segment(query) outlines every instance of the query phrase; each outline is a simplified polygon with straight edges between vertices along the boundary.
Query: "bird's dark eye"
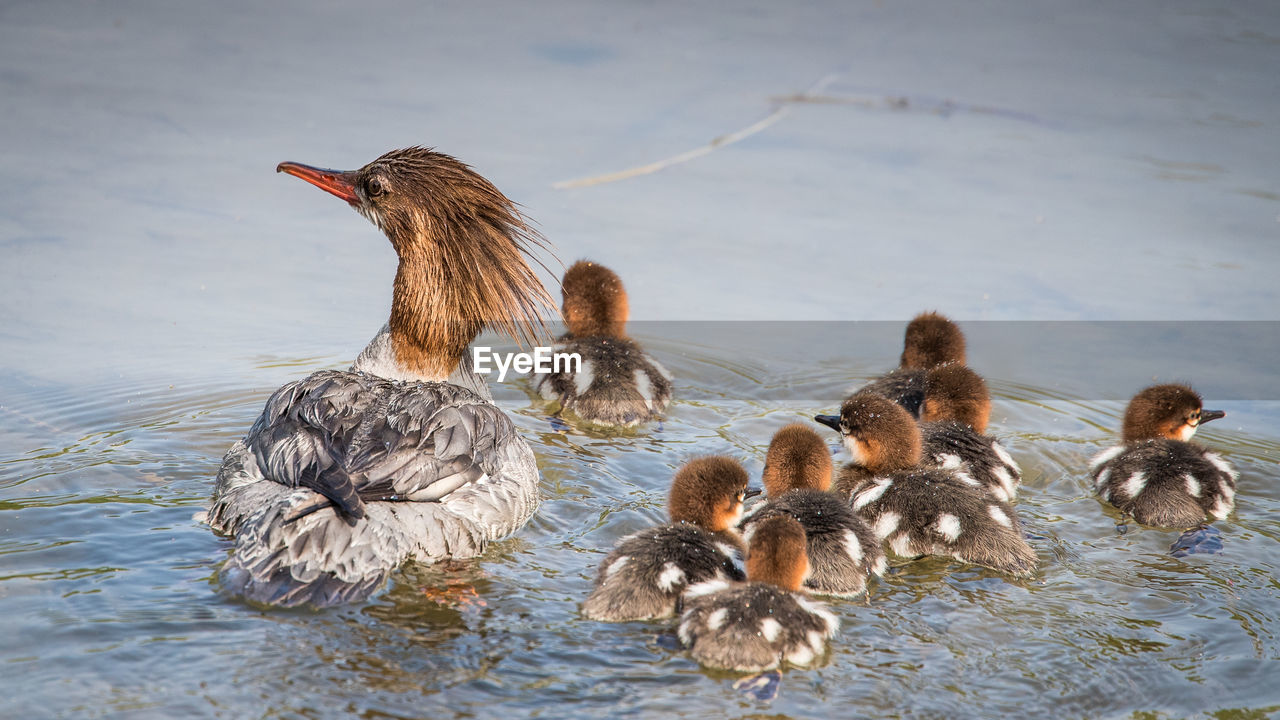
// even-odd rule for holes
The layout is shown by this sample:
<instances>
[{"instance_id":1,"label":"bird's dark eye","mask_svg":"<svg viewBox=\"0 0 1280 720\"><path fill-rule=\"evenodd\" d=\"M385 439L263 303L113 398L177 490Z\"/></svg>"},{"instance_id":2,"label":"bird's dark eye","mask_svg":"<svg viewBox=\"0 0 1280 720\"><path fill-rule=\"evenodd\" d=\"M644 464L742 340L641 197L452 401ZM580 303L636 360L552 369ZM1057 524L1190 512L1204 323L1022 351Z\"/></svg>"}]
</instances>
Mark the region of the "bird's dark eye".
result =
<instances>
[{"instance_id":1,"label":"bird's dark eye","mask_svg":"<svg viewBox=\"0 0 1280 720\"><path fill-rule=\"evenodd\" d=\"M381 180L375 176L367 180L366 185L366 194L371 198L380 197L386 193L386 188Z\"/></svg>"}]
</instances>

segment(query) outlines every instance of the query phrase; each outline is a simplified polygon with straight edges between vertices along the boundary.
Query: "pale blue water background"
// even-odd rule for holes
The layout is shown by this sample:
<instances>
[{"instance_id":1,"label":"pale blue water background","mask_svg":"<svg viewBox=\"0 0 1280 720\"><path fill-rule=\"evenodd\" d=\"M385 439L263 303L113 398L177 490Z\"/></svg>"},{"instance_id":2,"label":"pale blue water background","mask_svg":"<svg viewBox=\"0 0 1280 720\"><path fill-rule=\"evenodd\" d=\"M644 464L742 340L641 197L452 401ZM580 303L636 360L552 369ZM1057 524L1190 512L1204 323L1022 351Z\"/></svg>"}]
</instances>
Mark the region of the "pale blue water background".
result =
<instances>
[{"instance_id":1,"label":"pale blue water background","mask_svg":"<svg viewBox=\"0 0 1280 720\"><path fill-rule=\"evenodd\" d=\"M766 715L785 717L1264 717L1279 714L1280 401L1274 382L1275 328L1280 316L1280 7L1273 3L821 3L542 3L206 4L73 2L0 4L0 647L0 685L11 717L696 717ZM544 473L544 508L526 530L459 573L411 568L375 602L321 613L260 611L218 596L209 580L228 545L190 519L206 500L223 451L247 429L271 389L314 368L345 365L386 318L395 255L370 225L334 199L272 170L282 159L353 168L392 148L420 142L465 159L526 208L566 261L590 255L623 275L639 320L721 320L756 331L760 344L676 338L643 324L636 331L677 376L677 403L662 427L627 437L555 432L519 382L496 390L534 446ZM823 667L786 673L778 700L759 706L656 640L663 625L596 625L576 616L601 554L621 535L660 520L671 471L694 453L731 452L757 474L770 434L783 423L833 408L846 389L895 362L894 328L922 309L944 310L969 329L974 364L997 393L993 424L1028 476L1019 506L1043 565L1026 584L937 561L911 564L878 584L867 604L837 604L844 627ZM1231 414L1201 434L1241 469L1240 501L1219 555L1171 558L1172 532L1115 529L1115 516L1091 496L1082 465L1111 441L1126 394L1154 379L1191 379ZM762 131L655 174L566 191L554 185L674 157L769 118ZM1148 323L1055 353L1075 321L1208 321L1206 338ZM789 343L776 321L867 321L825 347ZM470 582L484 604L438 603L422 589ZM819 86L814 102L778 103Z\"/></svg>"}]
</instances>

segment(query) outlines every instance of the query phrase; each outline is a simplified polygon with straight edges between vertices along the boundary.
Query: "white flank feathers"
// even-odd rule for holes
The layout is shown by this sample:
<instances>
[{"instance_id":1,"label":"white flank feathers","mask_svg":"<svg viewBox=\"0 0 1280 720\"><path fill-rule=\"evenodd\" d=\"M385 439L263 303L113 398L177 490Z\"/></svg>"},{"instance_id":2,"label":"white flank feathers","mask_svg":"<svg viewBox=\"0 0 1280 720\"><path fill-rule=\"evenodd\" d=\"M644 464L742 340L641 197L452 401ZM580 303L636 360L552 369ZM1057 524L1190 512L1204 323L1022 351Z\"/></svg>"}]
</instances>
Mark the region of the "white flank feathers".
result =
<instances>
[{"instance_id":1,"label":"white flank feathers","mask_svg":"<svg viewBox=\"0 0 1280 720\"><path fill-rule=\"evenodd\" d=\"M658 584L661 589L666 592L671 592L686 581L686 576L683 570L674 562L668 562L664 564L663 569L658 579Z\"/></svg>"},{"instance_id":2,"label":"white flank feathers","mask_svg":"<svg viewBox=\"0 0 1280 720\"><path fill-rule=\"evenodd\" d=\"M1126 493L1130 498L1134 498L1143 491L1146 485L1146 477L1144 472L1138 471L1133 474L1124 482L1123 487Z\"/></svg>"},{"instance_id":3,"label":"white flank feathers","mask_svg":"<svg viewBox=\"0 0 1280 720\"><path fill-rule=\"evenodd\" d=\"M869 504L881 498L892 485L892 481L886 478L878 478L873 481L874 485L871 487L863 490L856 495L852 506L855 511L860 510Z\"/></svg>"},{"instance_id":4,"label":"white flank feathers","mask_svg":"<svg viewBox=\"0 0 1280 720\"><path fill-rule=\"evenodd\" d=\"M959 518L953 514L945 513L941 513L938 518L935 525L935 529L950 543L955 543L960 536L962 530Z\"/></svg>"},{"instance_id":5,"label":"white flank feathers","mask_svg":"<svg viewBox=\"0 0 1280 720\"><path fill-rule=\"evenodd\" d=\"M1095 469L1099 466L1108 462L1124 452L1125 448L1123 445L1112 447L1097 454L1090 462L1090 467Z\"/></svg>"},{"instance_id":6,"label":"white flank feathers","mask_svg":"<svg viewBox=\"0 0 1280 720\"><path fill-rule=\"evenodd\" d=\"M897 528L901 520L901 516L893 512L886 512L877 519L873 527L873 532L882 540L894 532Z\"/></svg>"},{"instance_id":7,"label":"white flank feathers","mask_svg":"<svg viewBox=\"0 0 1280 720\"><path fill-rule=\"evenodd\" d=\"M988 505L988 513L997 523L1006 527L1013 527L1010 519L1004 511L998 505Z\"/></svg>"},{"instance_id":8,"label":"white flank feathers","mask_svg":"<svg viewBox=\"0 0 1280 720\"><path fill-rule=\"evenodd\" d=\"M845 530L843 540L847 553L856 564L861 561L863 557L863 549L855 533L849 530Z\"/></svg>"},{"instance_id":9,"label":"white flank feathers","mask_svg":"<svg viewBox=\"0 0 1280 720\"><path fill-rule=\"evenodd\" d=\"M760 633L766 641L772 643L776 641L782 630L781 624L776 620L772 618L766 618L761 621L760 628Z\"/></svg>"},{"instance_id":10,"label":"white flank feathers","mask_svg":"<svg viewBox=\"0 0 1280 720\"><path fill-rule=\"evenodd\" d=\"M1187 492L1193 497L1198 498L1202 496L1202 487L1199 481L1195 477L1190 474L1184 474L1184 480Z\"/></svg>"}]
</instances>

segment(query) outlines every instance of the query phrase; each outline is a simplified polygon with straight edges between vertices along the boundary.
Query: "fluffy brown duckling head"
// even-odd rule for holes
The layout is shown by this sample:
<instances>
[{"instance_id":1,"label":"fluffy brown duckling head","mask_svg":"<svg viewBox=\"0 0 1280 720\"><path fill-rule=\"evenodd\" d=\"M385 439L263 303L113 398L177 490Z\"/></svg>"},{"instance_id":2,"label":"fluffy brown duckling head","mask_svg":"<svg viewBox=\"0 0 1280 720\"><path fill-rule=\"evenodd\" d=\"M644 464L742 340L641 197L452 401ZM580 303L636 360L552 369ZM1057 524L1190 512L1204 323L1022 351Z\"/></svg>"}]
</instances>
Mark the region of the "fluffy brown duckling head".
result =
<instances>
[{"instance_id":1,"label":"fluffy brown duckling head","mask_svg":"<svg viewBox=\"0 0 1280 720\"><path fill-rule=\"evenodd\" d=\"M1185 441L1189 440L1203 423L1224 417L1226 412L1215 410L1204 410L1201 396L1188 386L1180 384L1163 384L1149 387L1139 392L1128 404L1123 421L1123 440L1127 442L1163 438Z\"/></svg>"},{"instance_id":2,"label":"fluffy brown duckling head","mask_svg":"<svg viewBox=\"0 0 1280 720\"><path fill-rule=\"evenodd\" d=\"M966 366L950 363L928 370L925 383L925 397L920 420L927 422L946 420L954 420L970 426L978 433L985 433L991 413L991 397L985 382L978 374Z\"/></svg>"},{"instance_id":3,"label":"fluffy brown duckling head","mask_svg":"<svg viewBox=\"0 0 1280 720\"><path fill-rule=\"evenodd\" d=\"M754 525L747 553L746 570L748 580L752 582L765 582L792 592L799 591L809 572L809 564L806 547L806 534L801 524L789 515L776 515L763 520Z\"/></svg>"},{"instance_id":4,"label":"fluffy brown duckling head","mask_svg":"<svg viewBox=\"0 0 1280 720\"><path fill-rule=\"evenodd\" d=\"M842 404L840 416L819 415L815 420L839 432L855 463L876 474L911 469L920 463L922 454L922 438L918 424L908 412L891 400L868 394L853 394Z\"/></svg>"},{"instance_id":5,"label":"fluffy brown duckling head","mask_svg":"<svg viewBox=\"0 0 1280 720\"><path fill-rule=\"evenodd\" d=\"M579 260L567 270L562 281L563 313L569 333L576 337L608 336L615 337L625 337L625 326L629 317L629 301L621 280L615 273L606 267L588 260Z\"/></svg>"},{"instance_id":6,"label":"fluffy brown duckling head","mask_svg":"<svg viewBox=\"0 0 1280 720\"><path fill-rule=\"evenodd\" d=\"M810 428L797 423L783 427L773 437L766 455L763 476L764 491L769 497L776 498L790 490L804 488L826 491L831 488L833 465L830 453L820 436Z\"/></svg>"},{"instance_id":7,"label":"fluffy brown duckling head","mask_svg":"<svg viewBox=\"0 0 1280 720\"><path fill-rule=\"evenodd\" d=\"M737 460L723 456L709 456L688 461L678 470L673 479L668 502L671 521L691 523L713 532L723 532L735 527L743 515L743 503L746 498L759 494L758 490L748 490L748 473Z\"/></svg>"},{"instance_id":8,"label":"fluffy brown duckling head","mask_svg":"<svg viewBox=\"0 0 1280 720\"><path fill-rule=\"evenodd\" d=\"M926 312L917 316L907 325L904 338L904 348L900 361L900 368L927 369L947 363L966 364L966 347L964 335L956 324L941 314L934 312Z\"/></svg>"}]
</instances>

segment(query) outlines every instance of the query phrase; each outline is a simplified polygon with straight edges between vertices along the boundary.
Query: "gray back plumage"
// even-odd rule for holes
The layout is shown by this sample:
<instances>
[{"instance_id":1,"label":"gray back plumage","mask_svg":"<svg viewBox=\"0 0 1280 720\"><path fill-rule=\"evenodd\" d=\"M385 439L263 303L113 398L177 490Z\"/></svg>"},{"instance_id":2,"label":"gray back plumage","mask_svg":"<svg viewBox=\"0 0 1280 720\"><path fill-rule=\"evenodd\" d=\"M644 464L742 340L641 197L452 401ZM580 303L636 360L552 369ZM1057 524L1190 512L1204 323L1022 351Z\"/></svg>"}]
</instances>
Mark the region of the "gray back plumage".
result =
<instances>
[{"instance_id":1,"label":"gray back plumage","mask_svg":"<svg viewBox=\"0 0 1280 720\"><path fill-rule=\"evenodd\" d=\"M537 472L530 449L500 410L468 389L446 383L400 383L356 372L322 371L285 385L273 394L247 436L229 451L217 481L209 521L216 530L235 536L236 548L222 571L224 586L252 600L277 605L325 605L361 598L378 588L391 570L410 557L425 561L477 555L488 542L520 528L536 508Z\"/></svg>"}]
</instances>

